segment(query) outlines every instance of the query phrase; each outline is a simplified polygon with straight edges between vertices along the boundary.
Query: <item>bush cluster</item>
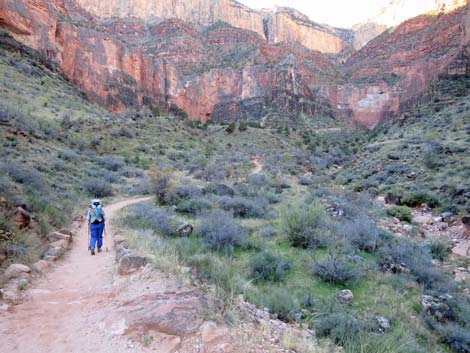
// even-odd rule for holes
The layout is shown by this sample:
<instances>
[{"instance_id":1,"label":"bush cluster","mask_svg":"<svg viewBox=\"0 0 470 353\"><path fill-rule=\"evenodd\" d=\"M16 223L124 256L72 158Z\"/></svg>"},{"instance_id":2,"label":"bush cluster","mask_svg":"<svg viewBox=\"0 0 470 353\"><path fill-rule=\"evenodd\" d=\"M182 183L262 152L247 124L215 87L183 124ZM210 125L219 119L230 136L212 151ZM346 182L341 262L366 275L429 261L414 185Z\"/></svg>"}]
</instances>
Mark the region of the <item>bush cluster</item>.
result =
<instances>
[{"instance_id":1,"label":"bush cluster","mask_svg":"<svg viewBox=\"0 0 470 353\"><path fill-rule=\"evenodd\" d=\"M310 248L323 247L327 245L328 241L329 226L327 213L323 207L319 202L316 202L311 205L294 205L284 212L282 220L282 229L286 236L288 241L292 246L302 248Z\"/></svg>"},{"instance_id":2,"label":"bush cluster","mask_svg":"<svg viewBox=\"0 0 470 353\"><path fill-rule=\"evenodd\" d=\"M256 282L270 281L277 282L282 281L285 277L290 267L289 264L283 257L274 255L268 252L261 252L251 257L249 265L250 271L250 277Z\"/></svg>"},{"instance_id":3,"label":"bush cluster","mask_svg":"<svg viewBox=\"0 0 470 353\"><path fill-rule=\"evenodd\" d=\"M404 206L394 206L392 207L387 209L387 214L390 216L398 218L401 221L411 223L411 222L413 218L410 207Z\"/></svg>"},{"instance_id":4,"label":"bush cluster","mask_svg":"<svg viewBox=\"0 0 470 353\"><path fill-rule=\"evenodd\" d=\"M226 196L218 198L218 203L219 207L225 211L230 212L236 217L247 218L253 217L254 218L260 218L264 217L266 213L267 203L264 199L258 198L253 200L237 196L231 197Z\"/></svg>"},{"instance_id":5,"label":"bush cluster","mask_svg":"<svg viewBox=\"0 0 470 353\"><path fill-rule=\"evenodd\" d=\"M219 210L215 210L203 214L199 227L196 230L196 235L202 239L203 243L211 249L218 250L232 251L234 247L242 244L245 239L245 233L242 227L237 224L232 215Z\"/></svg>"},{"instance_id":6,"label":"bush cluster","mask_svg":"<svg viewBox=\"0 0 470 353\"><path fill-rule=\"evenodd\" d=\"M335 254L330 252L327 258L314 262L312 266L312 273L316 276L328 283L336 285L345 285L360 277L365 273L362 264L359 264L350 257L340 253Z\"/></svg>"},{"instance_id":7,"label":"bush cluster","mask_svg":"<svg viewBox=\"0 0 470 353\"><path fill-rule=\"evenodd\" d=\"M176 226L174 218L174 212L165 208L158 208L149 204L141 203L129 207L130 216L128 219L129 224L134 227L141 229L150 228L162 235L169 236L174 235L176 231Z\"/></svg>"}]
</instances>

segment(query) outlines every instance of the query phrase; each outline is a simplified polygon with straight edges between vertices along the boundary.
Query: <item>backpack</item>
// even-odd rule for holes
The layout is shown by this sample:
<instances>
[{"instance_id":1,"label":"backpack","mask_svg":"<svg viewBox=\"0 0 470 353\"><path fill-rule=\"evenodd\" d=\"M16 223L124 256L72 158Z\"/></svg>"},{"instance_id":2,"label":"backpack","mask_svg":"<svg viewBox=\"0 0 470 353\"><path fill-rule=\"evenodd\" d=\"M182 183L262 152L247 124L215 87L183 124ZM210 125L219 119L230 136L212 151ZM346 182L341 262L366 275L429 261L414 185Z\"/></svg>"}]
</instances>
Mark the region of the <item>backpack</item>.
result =
<instances>
[{"instance_id":1,"label":"backpack","mask_svg":"<svg viewBox=\"0 0 470 353\"><path fill-rule=\"evenodd\" d=\"M103 222L104 218L103 217L103 211L101 207L95 207L97 208L92 208L89 210L90 216L90 223L99 223Z\"/></svg>"},{"instance_id":2,"label":"backpack","mask_svg":"<svg viewBox=\"0 0 470 353\"><path fill-rule=\"evenodd\" d=\"M90 204L89 212L90 218L90 223L100 223L104 221L104 213L102 209L101 201L99 200L93 200Z\"/></svg>"}]
</instances>

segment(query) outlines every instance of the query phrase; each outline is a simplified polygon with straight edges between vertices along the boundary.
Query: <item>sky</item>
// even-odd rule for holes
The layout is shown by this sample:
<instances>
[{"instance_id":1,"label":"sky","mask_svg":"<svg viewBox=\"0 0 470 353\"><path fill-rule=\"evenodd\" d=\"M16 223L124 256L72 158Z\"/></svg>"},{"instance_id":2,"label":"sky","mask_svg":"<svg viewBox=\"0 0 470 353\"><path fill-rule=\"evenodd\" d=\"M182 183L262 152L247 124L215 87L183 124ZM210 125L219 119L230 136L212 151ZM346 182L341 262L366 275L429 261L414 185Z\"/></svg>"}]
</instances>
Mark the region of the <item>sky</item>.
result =
<instances>
[{"instance_id":1,"label":"sky","mask_svg":"<svg viewBox=\"0 0 470 353\"><path fill-rule=\"evenodd\" d=\"M391 0L279 0L275 1L267 0L237 0L240 2L254 9L265 8L273 8L275 5L287 7L292 7L307 15L312 21L320 23L327 24L337 27L350 28L352 25L357 24L377 15L382 7L388 4Z\"/></svg>"}]
</instances>

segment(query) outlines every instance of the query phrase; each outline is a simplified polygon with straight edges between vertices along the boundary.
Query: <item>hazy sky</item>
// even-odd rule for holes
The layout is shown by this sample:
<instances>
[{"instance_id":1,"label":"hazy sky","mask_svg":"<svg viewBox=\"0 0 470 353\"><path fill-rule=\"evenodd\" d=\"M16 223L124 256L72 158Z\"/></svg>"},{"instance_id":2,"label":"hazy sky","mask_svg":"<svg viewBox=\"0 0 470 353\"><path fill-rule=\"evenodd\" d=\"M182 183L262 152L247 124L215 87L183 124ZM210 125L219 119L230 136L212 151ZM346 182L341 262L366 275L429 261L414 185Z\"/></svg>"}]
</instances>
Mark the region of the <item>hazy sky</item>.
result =
<instances>
[{"instance_id":1,"label":"hazy sky","mask_svg":"<svg viewBox=\"0 0 470 353\"><path fill-rule=\"evenodd\" d=\"M312 21L323 23L339 27L350 27L355 24L359 23L372 17L379 13L380 9L391 0L279 0L275 1L267 0L237 0L240 2L252 8L258 9L266 7L271 8L276 5L281 6L292 7L309 16Z\"/></svg>"}]
</instances>

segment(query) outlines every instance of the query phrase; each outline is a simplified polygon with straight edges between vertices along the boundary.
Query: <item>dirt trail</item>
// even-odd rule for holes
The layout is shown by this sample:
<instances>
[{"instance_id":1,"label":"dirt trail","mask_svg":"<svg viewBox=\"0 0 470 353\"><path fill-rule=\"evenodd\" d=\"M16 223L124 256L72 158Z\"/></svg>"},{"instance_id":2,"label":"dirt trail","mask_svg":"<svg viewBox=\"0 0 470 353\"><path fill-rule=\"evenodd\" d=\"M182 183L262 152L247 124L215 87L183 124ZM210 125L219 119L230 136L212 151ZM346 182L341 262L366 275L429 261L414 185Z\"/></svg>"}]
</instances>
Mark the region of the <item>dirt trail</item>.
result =
<instances>
[{"instance_id":1,"label":"dirt trail","mask_svg":"<svg viewBox=\"0 0 470 353\"><path fill-rule=\"evenodd\" d=\"M251 174L257 174L259 173L263 170L263 166L259 161L258 157L255 157L251 159L251 162L256 166L252 169Z\"/></svg>"},{"instance_id":2,"label":"dirt trail","mask_svg":"<svg viewBox=\"0 0 470 353\"><path fill-rule=\"evenodd\" d=\"M111 248L113 229L109 227L107 231L107 237L104 248L108 245L110 251L91 256L87 249L87 227L84 221L75 237L72 249L68 252L63 261L57 267L33 284L32 288L28 290L25 302L19 305L10 307L7 311L0 311L0 352L17 353L81 353L98 352L102 353L137 352L139 349L127 347L127 341L121 337L110 338L105 337L96 331L96 323L92 321L93 315L113 300L114 294L112 282L113 270L113 253ZM141 198L116 202L105 207L109 218L113 217L118 210L128 205L146 200L149 198Z\"/></svg>"}]
</instances>

